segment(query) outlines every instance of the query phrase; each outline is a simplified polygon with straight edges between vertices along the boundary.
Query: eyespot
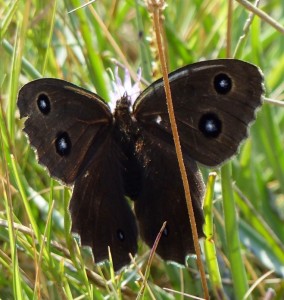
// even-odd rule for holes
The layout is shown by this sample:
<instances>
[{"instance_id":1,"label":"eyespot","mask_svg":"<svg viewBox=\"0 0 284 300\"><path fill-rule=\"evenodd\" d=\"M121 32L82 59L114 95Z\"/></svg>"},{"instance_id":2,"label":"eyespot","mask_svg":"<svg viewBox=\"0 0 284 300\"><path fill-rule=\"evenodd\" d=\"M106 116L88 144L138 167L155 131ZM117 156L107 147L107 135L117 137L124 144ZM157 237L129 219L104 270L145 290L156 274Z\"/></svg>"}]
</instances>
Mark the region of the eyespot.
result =
<instances>
[{"instance_id":1,"label":"eyespot","mask_svg":"<svg viewBox=\"0 0 284 300\"><path fill-rule=\"evenodd\" d=\"M203 134L205 137L210 138L217 138L221 132L222 130L222 123L221 121L216 114L212 113L206 113L200 118L199 123L199 129Z\"/></svg>"},{"instance_id":2,"label":"eyespot","mask_svg":"<svg viewBox=\"0 0 284 300\"><path fill-rule=\"evenodd\" d=\"M50 111L50 101L47 95L45 94L40 94L37 99L37 104L38 108L42 114L47 115Z\"/></svg>"},{"instance_id":3,"label":"eyespot","mask_svg":"<svg viewBox=\"0 0 284 300\"><path fill-rule=\"evenodd\" d=\"M55 142L56 152L61 156L65 156L69 155L71 151L72 145L70 138L67 132L63 132L58 134L56 139Z\"/></svg>"},{"instance_id":4,"label":"eyespot","mask_svg":"<svg viewBox=\"0 0 284 300\"><path fill-rule=\"evenodd\" d=\"M122 230L118 229L117 232L117 236L120 241L124 241L125 237L124 232Z\"/></svg>"},{"instance_id":5,"label":"eyespot","mask_svg":"<svg viewBox=\"0 0 284 300\"><path fill-rule=\"evenodd\" d=\"M232 86L232 82L231 78L227 75L223 73L219 73L221 74L216 75L214 79L214 87L217 93L222 95L226 94L231 91Z\"/></svg>"}]
</instances>

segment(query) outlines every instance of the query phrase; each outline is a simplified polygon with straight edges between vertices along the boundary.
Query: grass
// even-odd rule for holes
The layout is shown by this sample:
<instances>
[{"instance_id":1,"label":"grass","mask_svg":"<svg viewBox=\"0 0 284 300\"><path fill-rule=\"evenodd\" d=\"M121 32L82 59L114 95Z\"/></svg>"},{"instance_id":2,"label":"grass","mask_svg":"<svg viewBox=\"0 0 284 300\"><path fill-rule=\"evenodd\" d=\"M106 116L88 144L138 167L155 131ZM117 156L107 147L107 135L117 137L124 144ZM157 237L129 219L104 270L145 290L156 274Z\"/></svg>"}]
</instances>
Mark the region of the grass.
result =
<instances>
[{"instance_id":1,"label":"grass","mask_svg":"<svg viewBox=\"0 0 284 300\"><path fill-rule=\"evenodd\" d=\"M70 233L71 220L68 211L68 206L71 190L50 178L45 169L40 166L22 131L23 123L19 118L16 102L18 90L26 82L41 77L54 77L64 79L96 92L108 101L111 82L108 69L114 69L114 59L127 66L135 74L138 67L142 67L144 77L149 83L160 76L151 19L144 2L104 0L96 2L90 6L68 14L70 10L81 5L80 1L72 0L47 2L46 1L0 1L1 44L0 82L1 86L0 150L0 299L105 299L134 299L139 293L143 280L136 267L132 265L119 275L113 274L109 265L95 266L89 250L80 247ZM208 286L213 299L241 299L249 287L254 287L249 299L263 299L268 291L274 290L274 299L284 299L284 149L283 145L284 108L265 102L250 132L250 136L230 163L217 172L216 181L208 181L208 219L213 218L214 242L211 249L202 251L212 260L204 263L208 279ZM264 19L254 17L243 39L243 29L249 14L247 9L235 1L232 18L227 17L227 1L176 1L167 1L167 7L164 12L164 28L167 45L166 51L170 71L201 59L221 58L230 53L235 53L236 57L258 65L265 75L266 97L283 100L284 41L283 34ZM200 279L194 258L189 258L189 268L182 268L165 263L155 256L145 288L144 299L181 299L186 298L163 288L203 297ZM284 6L281 0L273 0L260 5L260 9L280 24L284 21ZM229 226L235 226L236 237L240 239L237 265L232 258L235 250L226 234ZM150 250L140 241L137 263L144 273ZM224 222L224 217L231 213L236 217L236 223L230 218ZM231 49L226 43L229 22ZM208 170L203 168L204 180L208 180Z\"/></svg>"}]
</instances>

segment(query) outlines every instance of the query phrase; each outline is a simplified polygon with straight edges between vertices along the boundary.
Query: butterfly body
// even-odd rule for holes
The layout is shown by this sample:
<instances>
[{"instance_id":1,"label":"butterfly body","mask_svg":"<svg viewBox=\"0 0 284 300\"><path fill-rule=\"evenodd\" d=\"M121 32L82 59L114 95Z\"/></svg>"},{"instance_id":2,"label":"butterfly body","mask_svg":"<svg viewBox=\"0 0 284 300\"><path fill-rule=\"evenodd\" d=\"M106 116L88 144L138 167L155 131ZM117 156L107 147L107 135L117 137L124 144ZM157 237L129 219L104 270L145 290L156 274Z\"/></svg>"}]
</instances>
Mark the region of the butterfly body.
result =
<instances>
[{"instance_id":1,"label":"butterfly body","mask_svg":"<svg viewBox=\"0 0 284 300\"><path fill-rule=\"evenodd\" d=\"M79 233L82 244L92 246L95 262L99 262L108 259L108 246L110 246L115 271L130 262L129 253L136 254L138 233L151 248L162 225L166 220L167 224L158 245L157 252L163 259L177 262L183 264L186 254L194 253L192 237L183 188L170 125L162 80L156 81L139 96L132 107L127 94L120 99L113 114L106 103L97 95L65 81L54 79L40 79L27 84L19 92L18 105L21 117L27 117L24 130L37 151L39 161L48 168L50 174L65 183L74 186L70 206L72 221L72 231ZM203 223L202 202L204 194L204 184L196 162L209 166L217 166L236 153L240 143L247 135L248 126L255 118L255 111L261 104L261 97L263 92L262 75L257 67L238 60L213 60L190 65L169 74L170 83L175 113L191 194L199 237L203 236L202 227ZM133 200L135 216L126 198Z\"/></svg>"}]
</instances>

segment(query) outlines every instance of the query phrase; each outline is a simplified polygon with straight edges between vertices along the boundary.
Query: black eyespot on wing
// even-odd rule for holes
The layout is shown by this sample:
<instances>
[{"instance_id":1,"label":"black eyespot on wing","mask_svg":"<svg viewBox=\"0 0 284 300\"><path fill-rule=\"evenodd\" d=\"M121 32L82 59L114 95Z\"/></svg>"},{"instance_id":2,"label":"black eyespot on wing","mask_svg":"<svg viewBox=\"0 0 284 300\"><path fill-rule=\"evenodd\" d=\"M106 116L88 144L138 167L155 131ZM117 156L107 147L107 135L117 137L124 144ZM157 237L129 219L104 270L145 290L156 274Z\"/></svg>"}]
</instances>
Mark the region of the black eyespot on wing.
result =
<instances>
[{"instance_id":1,"label":"black eyespot on wing","mask_svg":"<svg viewBox=\"0 0 284 300\"><path fill-rule=\"evenodd\" d=\"M117 231L117 236L120 241L124 241L125 240L125 236L123 231L119 229Z\"/></svg>"},{"instance_id":2,"label":"black eyespot on wing","mask_svg":"<svg viewBox=\"0 0 284 300\"><path fill-rule=\"evenodd\" d=\"M38 108L42 114L46 115L49 114L51 107L50 105L50 101L47 95L45 94L40 94L37 99L37 104Z\"/></svg>"},{"instance_id":3,"label":"black eyespot on wing","mask_svg":"<svg viewBox=\"0 0 284 300\"><path fill-rule=\"evenodd\" d=\"M220 94L224 95L231 91L232 85L232 81L230 77L226 74L225 73L221 73L217 75L216 75L214 79L214 87L217 93Z\"/></svg>"},{"instance_id":4,"label":"black eyespot on wing","mask_svg":"<svg viewBox=\"0 0 284 300\"><path fill-rule=\"evenodd\" d=\"M205 137L210 138L217 138L222 131L222 123L221 121L216 114L212 113L206 113L200 118L199 123L199 129L203 134Z\"/></svg>"},{"instance_id":5,"label":"black eyespot on wing","mask_svg":"<svg viewBox=\"0 0 284 300\"><path fill-rule=\"evenodd\" d=\"M67 132L62 132L58 134L55 142L56 152L61 156L66 156L70 154L72 146L71 140Z\"/></svg>"}]
</instances>

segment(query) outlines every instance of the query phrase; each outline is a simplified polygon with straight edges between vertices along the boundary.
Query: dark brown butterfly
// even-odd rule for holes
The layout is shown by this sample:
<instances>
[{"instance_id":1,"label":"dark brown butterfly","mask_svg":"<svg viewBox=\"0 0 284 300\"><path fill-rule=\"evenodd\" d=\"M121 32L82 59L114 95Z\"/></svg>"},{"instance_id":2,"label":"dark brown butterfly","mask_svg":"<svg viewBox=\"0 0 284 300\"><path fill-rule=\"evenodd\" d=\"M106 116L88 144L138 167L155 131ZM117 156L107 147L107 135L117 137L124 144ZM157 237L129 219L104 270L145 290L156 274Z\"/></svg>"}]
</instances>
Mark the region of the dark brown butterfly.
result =
<instances>
[{"instance_id":1,"label":"dark brown butterfly","mask_svg":"<svg viewBox=\"0 0 284 300\"><path fill-rule=\"evenodd\" d=\"M82 245L91 245L96 263L108 259L108 246L110 246L115 271L129 263L129 253L136 254L138 232L136 222L137 218L140 235L151 248L164 221L168 221L156 251L163 259L184 264L186 255L194 252L192 237L185 200L167 109L163 81L159 80L150 85L138 98L132 108L127 94L118 101L113 115L106 103L97 95L65 81L56 79L39 79L25 85L19 92L18 103L21 117L27 117L24 130L28 135L31 143L37 151L39 162L47 167L51 175L66 184L74 186L70 207L72 219L72 231L80 233ZM263 78L259 68L238 60L226 59L200 62L186 66L169 75L175 114L189 182L199 236L203 236L202 227L203 223L202 202L204 191L204 184L196 162L209 166L217 166L235 154L242 140L247 137L249 124L255 119L255 111L262 104ZM126 196L133 200L136 219L127 201Z\"/></svg>"}]
</instances>

